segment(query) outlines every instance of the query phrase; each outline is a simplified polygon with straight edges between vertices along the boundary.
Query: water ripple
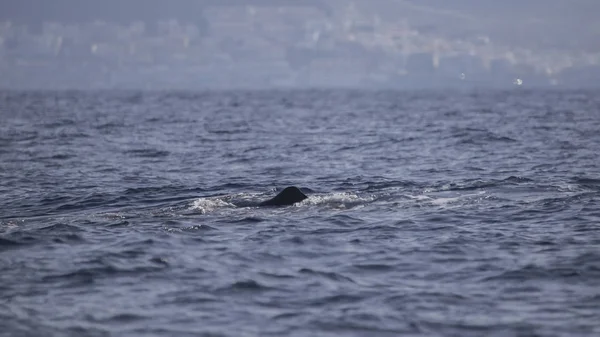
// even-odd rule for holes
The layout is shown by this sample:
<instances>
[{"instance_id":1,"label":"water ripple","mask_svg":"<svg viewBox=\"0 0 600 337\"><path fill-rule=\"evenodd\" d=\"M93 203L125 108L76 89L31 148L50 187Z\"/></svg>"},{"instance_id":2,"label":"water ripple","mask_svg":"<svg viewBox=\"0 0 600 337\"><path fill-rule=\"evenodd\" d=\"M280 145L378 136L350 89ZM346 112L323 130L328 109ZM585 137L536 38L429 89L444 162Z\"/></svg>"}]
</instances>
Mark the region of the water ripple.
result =
<instances>
[{"instance_id":1,"label":"water ripple","mask_svg":"<svg viewBox=\"0 0 600 337\"><path fill-rule=\"evenodd\" d=\"M300 91L149 92L0 92L0 332L16 336L239 336L535 336L594 336L600 334L597 290L600 285L600 207L600 162L596 159L600 142L597 93L557 91L425 92L312 90ZM309 199L289 207L263 208L255 206L289 185L300 186Z\"/></svg>"}]
</instances>

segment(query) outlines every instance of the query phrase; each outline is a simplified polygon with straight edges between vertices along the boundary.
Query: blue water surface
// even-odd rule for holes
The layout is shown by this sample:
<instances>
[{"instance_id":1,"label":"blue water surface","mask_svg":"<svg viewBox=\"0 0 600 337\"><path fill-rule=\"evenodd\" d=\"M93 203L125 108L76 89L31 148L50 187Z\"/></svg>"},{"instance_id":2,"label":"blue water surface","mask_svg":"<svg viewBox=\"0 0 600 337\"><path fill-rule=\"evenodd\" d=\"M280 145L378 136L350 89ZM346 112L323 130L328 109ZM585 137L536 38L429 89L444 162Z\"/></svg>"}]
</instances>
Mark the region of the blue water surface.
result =
<instances>
[{"instance_id":1,"label":"blue water surface","mask_svg":"<svg viewBox=\"0 0 600 337\"><path fill-rule=\"evenodd\" d=\"M459 92L333 91L109 92L4 91L0 95L0 336L600 336L600 93L577 91L511 91ZM291 207L253 207L290 185L301 186L310 198Z\"/></svg>"}]
</instances>

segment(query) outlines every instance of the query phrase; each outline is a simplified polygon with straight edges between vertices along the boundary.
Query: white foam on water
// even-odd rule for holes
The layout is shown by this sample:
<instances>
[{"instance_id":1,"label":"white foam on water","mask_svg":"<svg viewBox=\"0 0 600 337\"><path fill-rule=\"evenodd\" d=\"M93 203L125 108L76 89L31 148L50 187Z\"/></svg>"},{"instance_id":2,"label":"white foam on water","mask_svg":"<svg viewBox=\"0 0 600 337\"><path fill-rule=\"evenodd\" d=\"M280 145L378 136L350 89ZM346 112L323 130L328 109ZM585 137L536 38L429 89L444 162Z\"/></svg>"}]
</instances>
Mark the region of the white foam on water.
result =
<instances>
[{"instance_id":1,"label":"white foam on water","mask_svg":"<svg viewBox=\"0 0 600 337\"><path fill-rule=\"evenodd\" d=\"M459 207L463 205L471 204L474 202L479 202L483 198L488 198L487 191L480 191L476 193L462 194L454 196L450 196L420 195L406 195L404 196L415 201L419 203L423 203L440 207L444 208L453 207Z\"/></svg>"},{"instance_id":2,"label":"white foam on water","mask_svg":"<svg viewBox=\"0 0 600 337\"><path fill-rule=\"evenodd\" d=\"M303 201L299 203L295 204L298 208L304 205L311 205L315 206L319 205L323 205L339 209L345 209L363 205L374 200L374 196L362 197L356 194L347 192L341 193L335 193L320 195L312 195Z\"/></svg>"},{"instance_id":3,"label":"white foam on water","mask_svg":"<svg viewBox=\"0 0 600 337\"><path fill-rule=\"evenodd\" d=\"M404 195L407 197L414 200L421 201L428 200L432 200L432 198L426 195Z\"/></svg>"},{"instance_id":4,"label":"white foam on water","mask_svg":"<svg viewBox=\"0 0 600 337\"><path fill-rule=\"evenodd\" d=\"M221 198L217 197L218 198L200 198L193 201L190 206L190 210L197 211L201 213L201 214L205 214L213 211L217 209L228 208L235 208L235 205L226 201Z\"/></svg>"},{"instance_id":5,"label":"white foam on water","mask_svg":"<svg viewBox=\"0 0 600 337\"><path fill-rule=\"evenodd\" d=\"M122 219L126 219L126 216L122 213L106 212L108 213L101 213L100 216L109 219L117 219L115 220Z\"/></svg>"}]
</instances>

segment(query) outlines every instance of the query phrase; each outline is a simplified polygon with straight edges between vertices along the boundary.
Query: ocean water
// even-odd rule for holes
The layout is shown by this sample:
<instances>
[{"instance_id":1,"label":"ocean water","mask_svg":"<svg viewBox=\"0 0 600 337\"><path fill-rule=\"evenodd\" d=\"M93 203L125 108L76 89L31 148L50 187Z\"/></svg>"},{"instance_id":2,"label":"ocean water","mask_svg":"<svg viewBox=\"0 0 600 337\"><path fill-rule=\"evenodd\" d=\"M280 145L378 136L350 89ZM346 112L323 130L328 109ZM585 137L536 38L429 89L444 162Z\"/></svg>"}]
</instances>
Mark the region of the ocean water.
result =
<instances>
[{"instance_id":1,"label":"ocean water","mask_svg":"<svg viewBox=\"0 0 600 337\"><path fill-rule=\"evenodd\" d=\"M330 91L108 92L0 92L0 336L600 336L600 93L575 91L388 92ZM310 198L294 206L261 208L252 206L291 185L301 187Z\"/></svg>"}]
</instances>

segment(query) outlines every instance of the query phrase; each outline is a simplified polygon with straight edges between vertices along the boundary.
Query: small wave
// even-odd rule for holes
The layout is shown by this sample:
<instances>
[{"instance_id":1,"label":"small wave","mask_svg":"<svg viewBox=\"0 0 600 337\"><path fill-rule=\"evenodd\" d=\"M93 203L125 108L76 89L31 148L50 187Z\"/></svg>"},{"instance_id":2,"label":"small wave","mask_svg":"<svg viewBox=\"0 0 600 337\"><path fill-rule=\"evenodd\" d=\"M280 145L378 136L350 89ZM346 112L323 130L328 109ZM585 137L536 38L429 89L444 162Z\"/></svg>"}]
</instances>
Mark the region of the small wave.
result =
<instances>
[{"instance_id":1,"label":"small wave","mask_svg":"<svg viewBox=\"0 0 600 337\"><path fill-rule=\"evenodd\" d=\"M113 129L116 128L125 127L125 124L122 122L110 122L102 124L96 126L96 129L101 130Z\"/></svg>"},{"instance_id":2,"label":"small wave","mask_svg":"<svg viewBox=\"0 0 600 337\"><path fill-rule=\"evenodd\" d=\"M572 179L574 183L578 184L583 187L587 188L596 189L600 189L600 179L590 178L576 177Z\"/></svg>"},{"instance_id":3,"label":"small wave","mask_svg":"<svg viewBox=\"0 0 600 337\"><path fill-rule=\"evenodd\" d=\"M562 183L558 183L552 186L552 187L556 188L559 192L573 192L580 191L582 187L575 184Z\"/></svg>"},{"instance_id":4,"label":"small wave","mask_svg":"<svg viewBox=\"0 0 600 337\"><path fill-rule=\"evenodd\" d=\"M37 138L39 134L37 131L23 131L9 130L9 131L5 133L0 137L0 141L13 142L21 142L33 140Z\"/></svg>"},{"instance_id":5,"label":"small wave","mask_svg":"<svg viewBox=\"0 0 600 337\"><path fill-rule=\"evenodd\" d=\"M284 279L286 280L295 278L295 276L287 274L281 274L266 272L260 272L259 274L262 276L275 279Z\"/></svg>"},{"instance_id":6,"label":"small wave","mask_svg":"<svg viewBox=\"0 0 600 337\"><path fill-rule=\"evenodd\" d=\"M545 211L552 211L557 212L565 209L569 207L574 203L586 197L593 196L593 193L585 192L583 193L564 193L564 196L547 198L542 198L532 201L536 204L544 208Z\"/></svg>"},{"instance_id":7,"label":"small wave","mask_svg":"<svg viewBox=\"0 0 600 337\"><path fill-rule=\"evenodd\" d=\"M81 235L73 234L67 234L59 236L53 238L52 241L55 243L73 243L84 242L85 240Z\"/></svg>"},{"instance_id":8,"label":"small wave","mask_svg":"<svg viewBox=\"0 0 600 337\"><path fill-rule=\"evenodd\" d=\"M80 232L83 230L82 229L76 226L60 223L56 224L43 227L38 230L44 231L61 232Z\"/></svg>"},{"instance_id":9,"label":"small wave","mask_svg":"<svg viewBox=\"0 0 600 337\"><path fill-rule=\"evenodd\" d=\"M92 194L76 199L72 199L65 203L61 204L54 208L54 211L60 212L65 211L71 211L84 209L114 203L120 200L124 200L125 198L120 196L116 196L108 194L92 193Z\"/></svg>"},{"instance_id":10,"label":"small wave","mask_svg":"<svg viewBox=\"0 0 600 337\"><path fill-rule=\"evenodd\" d=\"M81 285L86 285L94 283L94 281L99 274L104 273L109 271L89 270L81 270L68 273L53 275L49 275L42 278L43 282L58 282L65 281L70 282L70 286Z\"/></svg>"},{"instance_id":11,"label":"small wave","mask_svg":"<svg viewBox=\"0 0 600 337\"><path fill-rule=\"evenodd\" d=\"M70 201L74 199L73 198L65 196L46 196L40 200L40 204L44 206L48 206L61 203L65 203Z\"/></svg>"},{"instance_id":12,"label":"small wave","mask_svg":"<svg viewBox=\"0 0 600 337\"><path fill-rule=\"evenodd\" d=\"M0 248L5 247L9 248L24 245L35 244L40 242L67 243L71 244L84 242L85 240L82 234L80 233L84 231L79 227L66 224L59 223L35 229L25 230L27 231L20 230L12 231L5 236L0 238Z\"/></svg>"},{"instance_id":13,"label":"small wave","mask_svg":"<svg viewBox=\"0 0 600 337\"><path fill-rule=\"evenodd\" d=\"M319 271L307 268L303 268L299 270L299 273L304 274L318 276L334 281L340 281L345 282L356 283L351 278L338 273L332 272Z\"/></svg>"},{"instance_id":14,"label":"small wave","mask_svg":"<svg viewBox=\"0 0 600 337\"><path fill-rule=\"evenodd\" d=\"M211 129L207 130L209 134L224 135L233 135L247 133L251 130L248 128L233 128L231 129Z\"/></svg>"},{"instance_id":15,"label":"small wave","mask_svg":"<svg viewBox=\"0 0 600 337\"><path fill-rule=\"evenodd\" d=\"M165 187L136 187L132 188L127 188L123 193L126 195L146 194L150 193L154 194L162 192L167 188Z\"/></svg>"},{"instance_id":16,"label":"small wave","mask_svg":"<svg viewBox=\"0 0 600 337\"><path fill-rule=\"evenodd\" d=\"M253 146L255 147L251 147L244 150L244 153L248 153L257 151L261 151L266 149L269 147L265 146Z\"/></svg>"},{"instance_id":17,"label":"small wave","mask_svg":"<svg viewBox=\"0 0 600 337\"><path fill-rule=\"evenodd\" d=\"M202 225L195 225L182 228L182 231L192 232L203 231L210 231L217 230L217 228L204 224L200 224Z\"/></svg>"},{"instance_id":18,"label":"small wave","mask_svg":"<svg viewBox=\"0 0 600 337\"><path fill-rule=\"evenodd\" d=\"M36 157L36 160L44 161L47 160L56 160L60 161L61 160L65 160L73 158L77 157L76 156L72 154L68 154L61 153L57 154L56 154L45 156Z\"/></svg>"},{"instance_id":19,"label":"small wave","mask_svg":"<svg viewBox=\"0 0 600 337\"><path fill-rule=\"evenodd\" d=\"M8 239L0 237L0 251L7 250L21 246L21 243Z\"/></svg>"},{"instance_id":20,"label":"small wave","mask_svg":"<svg viewBox=\"0 0 600 337\"><path fill-rule=\"evenodd\" d=\"M385 180L383 181L371 181L365 182L366 186L365 191L379 191L384 189L397 188L405 188L416 187L417 185L415 182L399 180Z\"/></svg>"},{"instance_id":21,"label":"small wave","mask_svg":"<svg viewBox=\"0 0 600 337\"><path fill-rule=\"evenodd\" d=\"M545 279L552 280L568 278L582 278L582 271L579 266L575 265L571 266L558 266L550 268L530 264L520 268L503 272L500 274L488 277L483 281L517 281L522 282L530 280L538 280Z\"/></svg>"},{"instance_id":22,"label":"small wave","mask_svg":"<svg viewBox=\"0 0 600 337\"><path fill-rule=\"evenodd\" d=\"M404 196L406 197L417 201L429 201L433 200L433 198L429 196L425 195L410 195L408 194ZM428 189L427 189L423 192L428 193L432 191Z\"/></svg>"},{"instance_id":23,"label":"small wave","mask_svg":"<svg viewBox=\"0 0 600 337\"><path fill-rule=\"evenodd\" d=\"M56 128L66 126L71 126L76 125L76 122L74 120L68 119L60 119L58 120L54 120L51 122L42 124L41 126L45 128Z\"/></svg>"},{"instance_id":24,"label":"small wave","mask_svg":"<svg viewBox=\"0 0 600 337\"><path fill-rule=\"evenodd\" d=\"M468 181L456 183L450 183L435 187L427 188L425 190L426 193L434 192L449 191L465 191L481 189L485 188L489 188L498 186L499 182L495 180L488 181L480 180L475 180L473 181Z\"/></svg>"},{"instance_id":25,"label":"small wave","mask_svg":"<svg viewBox=\"0 0 600 337\"><path fill-rule=\"evenodd\" d=\"M456 203L457 202L461 200L461 197L448 197L446 198L433 198L430 200L431 204L438 206L447 206L450 204Z\"/></svg>"},{"instance_id":26,"label":"small wave","mask_svg":"<svg viewBox=\"0 0 600 337\"><path fill-rule=\"evenodd\" d=\"M259 217L244 217L244 218L236 220L228 221L228 223L259 223L264 221L264 219Z\"/></svg>"},{"instance_id":27,"label":"small wave","mask_svg":"<svg viewBox=\"0 0 600 337\"><path fill-rule=\"evenodd\" d=\"M24 220L0 220L0 231L5 231L3 230L17 228L21 225L20 224L24 223Z\"/></svg>"},{"instance_id":28,"label":"small wave","mask_svg":"<svg viewBox=\"0 0 600 337\"><path fill-rule=\"evenodd\" d=\"M145 200L164 201L162 202L171 201L182 201L199 192L203 192L203 189L193 188L187 188L181 185L165 185L161 186L135 187L125 189L124 192L118 195L129 196L136 198L142 198Z\"/></svg>"},{"instance_id":29,"label":"small wave","mask_svg":"<svg viewBox=\"0 0 600 337\"><path fill-rule=\"evenodd\" d=\"M217 290L227 293L232 292L259 292L269 290L273 288L265 286L254 280L248 279L250 280L237 281L228 286L221 288Z\"/></svg>"},{"instance_id":30,"label":"small wave","mask_svg":"<svg viewBox=\"0 0 600 337\"><path fill-rule=\"evenodd\" d=\"M141 320L147 319L147 317L135 314L129 313L123 313L121 314L117 314L106 318L98 319L93 320L99 322L104 323L115 323L124 324L134 322Z\"/></svg>"},{"instance_id":31,"label":"small wave","mask_svg":"<svg viewBox=\"0 0 600 337\"><path fill-rule=\"evenodd\" d=\"M345 294L335 294L337 295L332 295L319 298L312 300L308 303L312 306L327 306L335 304L350 304L357 303L365 299L361 296Z\"/></svg>"},{"instance_id":32,"label":"small wave","mask_svg":"<svg viewBox=\"0 0 600 337\"><path fill-rule=\"evenodd\" d=\"M170 155L169 151L158 150L154 149L136 149L132 150L124 151L125 154L131 155L135 157L146 158L155 158L166 157Z\"/></svg>"},{"instance_id":33,"label":"small wave","mask_svg":"<svg viewBox=\"0 0 600 337\"><path fill-rule=\"evenodd\" d=\"M390 265L384 264L354 264L353 267L354 267L361 270L365 270L371 272L390 271L394 270L395 267Z\"/></svg>"},{"instance_id":34,"label":"small wave","mask_svg":"<svg viewBox=\"0 0 600 337\"><path fill-rule=\"evenodd\" d=\"M125 227L130 226L131 223L128 221L117 221L119 222L110 223L105 226L113 228L118 227Z\"/></svg>"},{"instance_id":35,"label":"small wave","mask_svg":"<svg viewBox=\"0 0 600 337\"><path fill-rule=\"evenodd\" d=\"M504 179L495 179L487 180L475 179L456 182L445 183L428 187L424 189L425 193L439 192L454 191L468 191L499 187L510 185L514 186L515 185L525 184L533 182L533 180L529 178L517 176L510 176Z\"/></svg>"},{"instance_id":36,"label":"small wave","mask_svg":"<svg viewBox=\"0 0 600 337\"><path fill-rule=\"evenodd\" d=\"M149 261L155 264L157 264L163 266L169 266L169 262L165 258L159 257L158 256L150 259Z\"/></svg>"},{"instance_id":37,"label":"small wave","mask_svg":"<svg viewBox=\"0 0 600 337\"><path fill-rule=\"evenodd\" d=\"M300 312L284 312L286 313L277 314L271 318L271 319L275 321L282 320L296 320L301 316L306 315L306 313Z\"/></svg>"},{"instance_id":38,"label":"small wave","mask_svg":"<svg viewBox=\"0 0 600 337\"><path fill-rule=\"evenodd\" d=\"M62 153L64 154L56 154L50 157L50 159L63 160L65 160L76 157L75 156L75 155L70 154L66 154Z\"/></svg>"},{"instance_id":39,"label":"small wave","mask_svg":"<svg viewBox=\"0 0 600 337\"><path fill-rule=\"evenodd\" d=\"M101 213L97 215L99 216L110 220L123 220L127 218L127 216L122 213L116 213L109 212L105 213Z\"/></svg>"},{"instance_id":40,"label":"small wave","mask_svg":"<svg viewBox=\"0 0 600 337\"><path fill-rule=\"evenodd\" d=\"M55 138L62 139L66 140L70 142L77 138L88 138L92 137L88 134L83 132L61 132L53 136L45 137L43 138L46 139L53 139Z\"/></svg>"},{"instance_id":41,"label":"small wave","mask_svg":"<svg viewBox=\"0 0 600 337\"><path fill-rule=\"evenodd\" d=\"M509 177L502 180L504 182L518 183L533 182L533 180L531 179L519 176L509 176Z\"/></svg>"},{"instance_id":42,"label":"small wave","mask_svg":"<svg viewBox=\"0 0 600 337\"><path fill-rule=\"evenodd\" d=\"M328 219L329 222L334 225L344 226L355 225L361 225L365 223L366 222L362 219L342 214L336 214Z\"/></svg>"},{"instance_id":43,"label":"small wave","mask_svg":"<svg viewBox=\"0 0 600 337\"><path fill-rule=\"evenodd\" d=\"M164 263L158 263L154 260L151 265L142 265L132 266L125 268L117 267L104 263L105 266L88 268L83 268L73 271L65 273L45 276L42 280L49 282L60 281L71 282L78 285L87 285L95 282L97 279L105 277L134 276L139 276L142 274L161 271L168 267L168 265Z\"/></svg>"},{"instance_id":44,"label":"small wave","mask_svg":"<svg viewBox=\"0 0 600 337\"><path fill-rule=\"evenodd\" d=\"M482 129L474 129L466 128L468 129L456 130L452 138L461 138L458 144L462 144L483 145L489 143L514 143L519 141L515 139L504 135L499 135L492 132L488 130Z\"/></svg>"}]
</instances>

